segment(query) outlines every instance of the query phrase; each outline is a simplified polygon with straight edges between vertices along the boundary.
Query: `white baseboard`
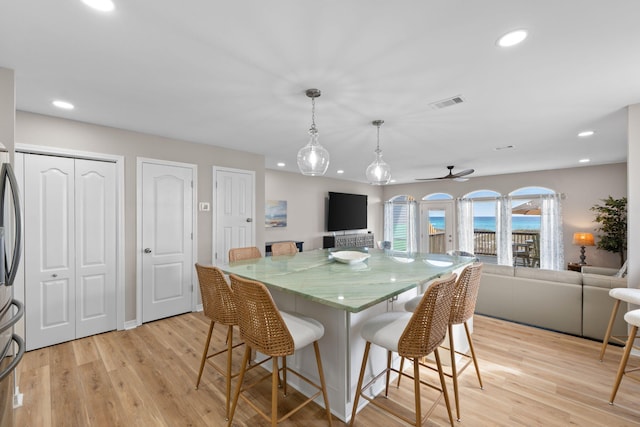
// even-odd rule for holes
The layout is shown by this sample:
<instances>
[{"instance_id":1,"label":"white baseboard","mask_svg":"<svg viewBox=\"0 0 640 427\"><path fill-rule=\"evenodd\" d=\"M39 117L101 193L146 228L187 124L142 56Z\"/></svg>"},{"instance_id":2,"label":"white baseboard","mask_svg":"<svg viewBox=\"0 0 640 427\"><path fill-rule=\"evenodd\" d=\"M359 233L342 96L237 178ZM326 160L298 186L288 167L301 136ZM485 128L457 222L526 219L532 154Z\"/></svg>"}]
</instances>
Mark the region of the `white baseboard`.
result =
<instances>
[{"instance_id":1,"label":"white baseboard","mask_svg":"<svg viewBox=\"0 0 640 427\"><path fill-rule=\"evenodd\" d=\"M124 330L127 330L137 328L138 325L136 320L133 320L125 322L124 326Z\"/></svg>"}]
</instances>

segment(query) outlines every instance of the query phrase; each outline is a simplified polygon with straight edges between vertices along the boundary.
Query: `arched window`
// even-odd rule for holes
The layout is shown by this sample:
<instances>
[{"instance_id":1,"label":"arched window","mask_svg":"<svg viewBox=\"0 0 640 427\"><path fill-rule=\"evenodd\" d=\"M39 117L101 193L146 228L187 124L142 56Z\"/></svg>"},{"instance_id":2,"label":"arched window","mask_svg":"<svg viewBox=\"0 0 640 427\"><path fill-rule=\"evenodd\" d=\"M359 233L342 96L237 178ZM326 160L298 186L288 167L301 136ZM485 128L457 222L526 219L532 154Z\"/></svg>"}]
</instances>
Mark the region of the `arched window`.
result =
<instances>
[{"instance_id":1,"label":"arched window","mask_svg":"<svg viewBox=\"0 0 640 427\"><path fill-rule=\"evenodd\" d=\"M423 197L422 200L427 201L450 200L454 199L452 198L454 197L449 194L445 193L433 193Z\"/></svg>"}]
</instances>

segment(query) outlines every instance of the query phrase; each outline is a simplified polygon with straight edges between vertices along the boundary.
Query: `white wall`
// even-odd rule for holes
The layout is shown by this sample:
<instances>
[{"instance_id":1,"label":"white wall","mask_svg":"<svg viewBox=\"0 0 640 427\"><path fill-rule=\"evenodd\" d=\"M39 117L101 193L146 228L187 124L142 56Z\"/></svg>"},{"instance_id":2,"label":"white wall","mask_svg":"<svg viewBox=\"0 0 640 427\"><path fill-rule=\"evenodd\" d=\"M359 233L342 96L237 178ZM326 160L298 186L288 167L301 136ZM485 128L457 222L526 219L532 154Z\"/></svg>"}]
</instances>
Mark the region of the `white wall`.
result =
<instances>
[{"instance_id":1,"label":"white wall","mask_svg":"<svg viewBox=\"0 0 640 427\"><path fill-rule=\"evenodd\" d=\"M640 262L638 261L640 253L640 240L633 238L640 233L640 104L636 104L628 107L628 174L629 188L628 211L628 236L632 236L628 239L628 259L630 260L628 266L628 286L634 288L640 288Z\"/></svg>"},{"instance_id":2,"label":"white wall","mask_svg":"<svg viewBox=\"0 0 640 427\"><path fill-rule=\"evenodd\" d=\"M212 203L212 169L215 165L256 171L256 211L258 224L264 224L264 175L264 157L259 155L216 147L211 145L199 144L107 127L19 111L16 116L16 133L15 140L17 144L29 144L125 156L125 321L135 320L136 293L136 157L143 157L196 164L198 169L198 201ZM212 213L216 211L213 205L210 212L198 212L196 233L198 241L198 262L212 263ZM264 227L256 227L256 244L260 246L264 245Z\"/></svg>"},{"instance_id":3,"label":"white wall","mask_svg":"<svg viewBox=\"0 0 640 427\"><path fill-rule=\"evenodd\" d=\"M579 231L590 231L595 233L594 212L589 209L596 204L602 204L602 200L610 195L615 198L627 196L627 167L625 163L597 166L586 166L574 168L479 177L474 177L465 182L446 181L442 182L430 182L384 186L383 200L388 200L394 196L403 194L410 195L419 200L426 195L436 192L444 192L458 198L474 190L492 190L502 194L507 194L522 187L535 186L550 188L559 193L564 193L566 197L563 202L565 262L578 262L580 249L572 244L573 233ZM592 265L614 267L620 267L618 255L592 247L586 247L586 262Z\"/></svg>"},{"instance_id":4,"label":"white wall","mask_svg":"<svg viewBox=\"0 0 640 427\"><path fill-rule=\"evenodd\" d=\"M287 226L280 228L267 228L265 232L266 241L292 240L304 241L304 251L322 248L322 236L332 234L326 231L326 201L329 191L359 194L366 194L368 198L368 230L372 232L377 240L382 240L382 228L383 210L382 187L374 186L367 184L322 177L312 177L294 173L271 170L265 170L265 200L287 200Z\"/></svg>"},{"instance_id":5,"label":"white wall","mask_svg":"<svg viewBox=\"0 0 640 427\"><path fill-rule=\"evenodd\" d=\"M14 133L15 123L15 92L14 71L6 68L0 68L0 142L10 154L11 162L13 161Z\"/></svg>"}]
</instances>

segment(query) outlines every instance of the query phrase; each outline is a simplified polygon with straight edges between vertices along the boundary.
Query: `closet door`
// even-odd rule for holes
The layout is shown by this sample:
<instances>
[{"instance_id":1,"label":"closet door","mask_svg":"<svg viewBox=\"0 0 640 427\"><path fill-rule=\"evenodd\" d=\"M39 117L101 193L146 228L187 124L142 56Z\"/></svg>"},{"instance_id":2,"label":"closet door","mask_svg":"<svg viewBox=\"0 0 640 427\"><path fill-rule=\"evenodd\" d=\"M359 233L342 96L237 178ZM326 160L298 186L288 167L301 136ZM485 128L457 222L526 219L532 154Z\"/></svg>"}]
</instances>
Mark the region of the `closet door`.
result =
<instances>
[{"instance_id":1,"label":"closet door","mask_svg":"<svg viewBox=\"0 0 640 427\"><path fill-rule=\"evenodd\" d=\"M76 330L75 339L111 330L116 329L116 207L116 188L115 177L116 169L114 163L76 159L75 164L75 198L76 274Z\"/></svg>"},{"instance_id":2,"label":"closet door","mask_svg":"<svg viewBox=\"0 0 640 427\"><path fill-rule=\"evenodd\" d=\"M26 155L25 160L24 218L25 222L25 272L26 334L28 350L74 339L76 331L75 256L74 159L35 155Z\"/></svg>"}]
</instances>

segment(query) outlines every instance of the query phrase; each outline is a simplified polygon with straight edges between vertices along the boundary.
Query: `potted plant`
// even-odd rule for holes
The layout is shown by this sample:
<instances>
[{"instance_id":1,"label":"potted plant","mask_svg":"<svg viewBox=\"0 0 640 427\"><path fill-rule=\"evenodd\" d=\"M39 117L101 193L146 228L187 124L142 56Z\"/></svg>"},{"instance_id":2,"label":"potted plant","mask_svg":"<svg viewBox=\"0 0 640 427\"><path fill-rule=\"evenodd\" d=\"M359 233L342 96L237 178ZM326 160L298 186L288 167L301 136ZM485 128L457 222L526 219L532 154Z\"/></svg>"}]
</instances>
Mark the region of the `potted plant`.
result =
<instances>
[{"instance_id":1,"label":"potted plant","mask_svg":"<svg viewBox=\"0 0 640 427\"><path fill-rule=\"evenodd\" d=\"M594 221L600 224L595 231L599 231L603 234L598 235L599 240L596 247L614 253L619 253L620 257L620 265L622 266L626 258L627 240L627 198L623 197L619 199L615 199L610 196L606 199L601 199L605 205L595 205L590 209L596 212L596 217Z\"/></svg>"}]
</instances>

